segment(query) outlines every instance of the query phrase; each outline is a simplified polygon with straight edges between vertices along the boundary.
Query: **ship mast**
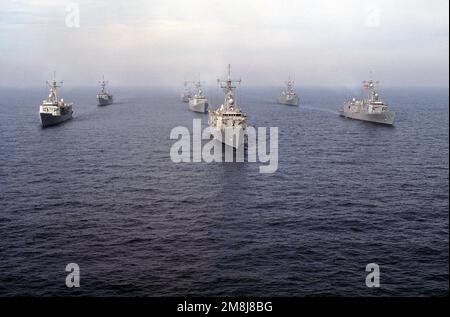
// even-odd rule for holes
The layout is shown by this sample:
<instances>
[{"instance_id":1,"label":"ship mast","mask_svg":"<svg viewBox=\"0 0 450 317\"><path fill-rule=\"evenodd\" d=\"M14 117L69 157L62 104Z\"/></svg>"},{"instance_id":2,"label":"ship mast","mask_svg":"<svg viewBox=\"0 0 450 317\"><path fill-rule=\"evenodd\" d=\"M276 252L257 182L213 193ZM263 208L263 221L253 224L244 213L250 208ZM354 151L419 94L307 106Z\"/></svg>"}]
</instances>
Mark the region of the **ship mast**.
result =
<instances>
[{"instance_id":1,"label":"ship mast","mask_svg":"<svg viewBox=\"0 0 450 317\"><path fill-rule=\"evenodd\" d=\"M294 92L293 86L294 82L290 79L290 75L289 78L287 82L287 93L291 95L295 93Z\"/></svg>"},{"instance_id":2,"label":"ship mast","mask_svg":"<svg viewBox=\"0 0 450 317\"><path fill-rule=\"evenodd\" d=\"M105 89L106 85L108 82L109 81L105 81L104 76L103 74L102 79L103 80L98 82L100 83L102 88L101 92L104 94L107 93Z\"/></svg>"},{"instance_id":3,"label":"ship mast","mask_svg":"<svg viewBox=\"0 0 450 317\"><path fill-rule=\"evenodd\" d=\"M191 82L194 84L197 91L197 95L200 97L204 96L203 95L202 85L200 80L198 81Z\"/></svg>"},{"instance_id":4,"label":"ship mast","mask_svg":"<svg viewBox=\"0 0 450 317\"><path fill-rule=\"evenodd\" d=\"M200 80L198 81L193 81L192 84L194 84L194 85L197 90L201 89L201 86L202 84Z\"/></svg>"},{"instance_id":5,"label":"ship mast","mask_svg":"<svg viewBox=\"0 0 450 317\"><path fill-rule=\"evenodd\" d=\"M57 94L57 88L61 87L63 83L63 81L60 81L59 84L61 85L58 85L58 83L56 80L56 72L54 72L53 75L53 79L51 82L47 81L46 80L46 84L50 87L50 92L48 97L48 101L52 102L56 102L58 101Z\"/></svg>"},{"instance_id":6,"label":"ship mast","mask_svg":"<svg viewBox=\"0 0 450 317\"><path fill-rule=\"evenodd\" d=\"M378 101L378 97L379 97L378 93L376 92L375 85L379 84L379 81L373 81L371 78L370 80L362 82L366 90L370 101Z\"/></svg>"},{"instance_id":7,"label":"ship mast","mask_svg":"<svg viewBox=\"0 0 450 317\"><path fill-rule=\"evenodd\" d=\"M231 66L232 65L228 64L228 76L226 80L218 79L217 81L220 86L220 88L224 89L225 95L225 106L233 106L234 104L234 100L233 89L236 88L236 84L241 84L242 79L238 80L233 80L231 77Z\"/></svg>"}]
</instances>

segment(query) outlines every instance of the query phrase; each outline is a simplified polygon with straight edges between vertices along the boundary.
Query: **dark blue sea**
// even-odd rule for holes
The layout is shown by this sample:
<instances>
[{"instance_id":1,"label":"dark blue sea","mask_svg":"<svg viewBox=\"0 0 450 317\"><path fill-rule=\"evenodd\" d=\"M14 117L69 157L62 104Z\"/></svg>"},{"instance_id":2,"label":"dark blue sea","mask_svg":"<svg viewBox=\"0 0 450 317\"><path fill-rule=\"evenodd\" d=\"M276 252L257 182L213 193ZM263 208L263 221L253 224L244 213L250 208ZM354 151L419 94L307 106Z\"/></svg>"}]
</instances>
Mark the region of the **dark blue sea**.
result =
<instances>
[{"instance_id":1,"label":"dark blue sea","mask_svg":"<svg viewBox=\"0 0 450 317\"><path fill-rule=\"evenodd\" d=\"M0 89L0 296L195 296L448 296L449 282L449 89L384 88L380 94L397 114L395 126L389 127L341 118L336 109L360 91L340 88L297 88L302 104L299 108L274 104L280 87L254 88L243 86L239 97L250 126L279 127L279 168L275 174L259 174L260 163L173 163L168 155L174 140L169 139L171 128L184 126L192 130L192 118L199 118L207 126L207 116L190 112L187 106L179 101L179 89L110 87L117 103L106 107L96 107L96 87L89 89L63 87L59 96L74 103L74 119L61 125L45 129L40 128L37 105L48 95L45 86L34 89ZM65 266L73 262L81 267L81 288L67 288ZM367 263L377 263L381 269L380 288L368 288L365 283ZM206 90L215 106L222 96L214 87Z\"/></svg>"}]
</instances>

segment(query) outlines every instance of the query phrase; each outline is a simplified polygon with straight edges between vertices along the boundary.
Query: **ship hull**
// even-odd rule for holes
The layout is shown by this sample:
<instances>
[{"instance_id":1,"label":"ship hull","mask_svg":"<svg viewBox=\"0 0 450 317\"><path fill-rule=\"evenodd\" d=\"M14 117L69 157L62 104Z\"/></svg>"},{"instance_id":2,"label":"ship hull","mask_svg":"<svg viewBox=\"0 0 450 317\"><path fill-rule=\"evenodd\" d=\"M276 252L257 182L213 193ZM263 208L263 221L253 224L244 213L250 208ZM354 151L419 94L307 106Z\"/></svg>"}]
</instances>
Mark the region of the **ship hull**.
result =
<instances>
[{"instance_id":1,"label":"ship hull","mask_svg":"<svg viewBox=\"0 0 450 317\"><path fill-rule=\"evenodd\" d=\"M234 129L234 133L230 131L229 133L225 132L228 130L220 130L219 137L220 135L220 139L216 137L214 138L218 141L221 142L226 145L231 147L237 149L241 148L244 144L244 140L245 130L241 128L239 129Z\"/></svg>"},{"instance_id":2,"label":"ship hull","mask_svg":"<svg viewBox=\"0 0 450 317\"><path fill-rule=\"evenodd\" d=\"M54 116L52 114L46 113L40 113L40 118L42 127L47 127L60 124L68 120L72 119L72 115L73 111L69 111L71 112L62 115Z\"/></svg>"},{"instance_id":3,"label":"ship hull","mask_svg":"<svg viewBox=\"0 0 450 317\"><path fill-rule=\"evenodd\" d=\"M100 106L104 106L108 105L113 104L114 100L113 102L113 97L109 97L111 98L97 98L98 102L99 107Z\"/></svg>"},{"instance_id":4,"label":"ship hull","mask_svg":"<svg viewBox=\"0 0 450 317\"><path fill-rule=\"evenodd\" d=\"M194 112L202 113L206 113L208 109L208 102L205 100L197 100L191 99L189 102L189 109Z\"/></svg>"},{"instance_id":5,"label":"ship hull","mask_svg":"<svg viewBox=\"0 0 450 317\"><path fill-rule=\"evenodd\" d=\"M362 112L355 112L340 110L340 115L343 117L357 120L375 123L379 124L390 125L394 125L395 113L390 111L380 114L369 114Z\"/></svg>"},{"instance_id":6,"label":"ship hull","mask_svg":"<svg viewBox=\"0 0 450 317\"><path fill-rule=\"evenodd\" d=\"M292 106L298 106L299 104L299 98L297 97L293 99L288 99L280 97L278 99L278 103L280 104Z\"/></svg>"}]
</instances>

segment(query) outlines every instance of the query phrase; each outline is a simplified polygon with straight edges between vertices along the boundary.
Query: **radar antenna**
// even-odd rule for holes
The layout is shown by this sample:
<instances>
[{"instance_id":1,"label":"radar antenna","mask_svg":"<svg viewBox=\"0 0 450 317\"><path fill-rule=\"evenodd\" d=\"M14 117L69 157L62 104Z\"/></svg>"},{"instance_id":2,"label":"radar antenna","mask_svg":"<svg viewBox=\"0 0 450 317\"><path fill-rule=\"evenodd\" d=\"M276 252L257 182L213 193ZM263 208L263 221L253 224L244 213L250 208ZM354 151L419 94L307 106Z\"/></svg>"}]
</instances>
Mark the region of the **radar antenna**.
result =
<instances>
[{"instance_id":1,"label":"radar antenna","mask_svg":"<svg viewBox=\"0 0 450 317\"><path fill-rule=\"evenodd\" d=\"M231 66L232 65L228 64L228 76L226 80L221 79L217 79L217 81L221 88L225 89L226 92L233 91L231 90L237 87L233 84L241 84L242 80L241 79L237 80L233 80L231 77Z\"/></svg>"}]
</instances>

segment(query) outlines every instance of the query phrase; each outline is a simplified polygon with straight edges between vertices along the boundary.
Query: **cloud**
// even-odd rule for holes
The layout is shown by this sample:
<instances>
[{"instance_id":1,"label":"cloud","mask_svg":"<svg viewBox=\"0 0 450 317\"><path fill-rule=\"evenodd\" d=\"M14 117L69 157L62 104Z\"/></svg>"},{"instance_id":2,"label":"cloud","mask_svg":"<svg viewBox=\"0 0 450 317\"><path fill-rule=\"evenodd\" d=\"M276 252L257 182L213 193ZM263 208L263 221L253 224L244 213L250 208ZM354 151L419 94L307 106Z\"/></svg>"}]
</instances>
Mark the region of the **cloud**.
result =
<instances>
[{"instance_id":1,"label":"cloud","mask_svg":"<svg viewBox=\"0 0 450 317\"><path fill-rule=\"evenodd\" d=\"M427 1L423 0L373 0L369 1L347 0L338 1L326 0L311 1L289 0L231 0L227 1L207 0L161 0L124 2L116 0L42 1L0 1L0 85L11 84L11 80L27 85L38 85L48 73L55 69L75 85L83 85L95 81L103 72L116 84L172 84L181 82L183 78L201 75L204 80L213 82L216 77L225 71L226 64L231 63L248 84L261 85L277 84L289 74L296 74L297 83L308 85L331 85L357 83L372 70L386 83L392 85L448 85L448 0ZM74 2L80 9L80 28L69 28L65 25L67 4ZM426 81L418 72L427 72Z\"/></svg>"}]
</instances>

